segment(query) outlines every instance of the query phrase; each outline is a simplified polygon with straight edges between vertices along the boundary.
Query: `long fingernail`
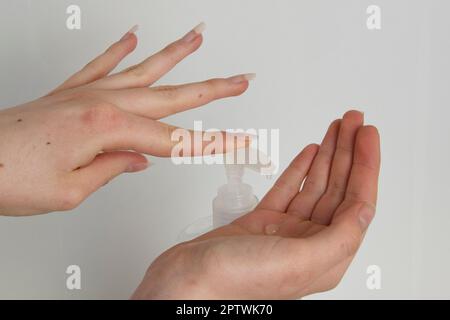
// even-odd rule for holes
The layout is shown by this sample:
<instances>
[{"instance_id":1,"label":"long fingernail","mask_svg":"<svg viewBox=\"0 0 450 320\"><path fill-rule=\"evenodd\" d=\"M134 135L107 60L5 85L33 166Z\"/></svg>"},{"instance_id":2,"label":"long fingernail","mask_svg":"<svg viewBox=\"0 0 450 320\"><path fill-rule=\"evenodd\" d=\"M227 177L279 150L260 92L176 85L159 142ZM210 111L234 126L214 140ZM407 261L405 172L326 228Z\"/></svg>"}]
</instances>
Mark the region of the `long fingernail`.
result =
<instances>
[{"instance_id":1,"label":"long fingernail","mask_svg":"<svg viewBox=\"0 0 450 320\"><path fill-rule=\"evenodd\" d=\"M206 27L206 23L202 22L199 24L186 34L181 40L187 43L191 42L195 39L201 34L202 34Z\"/></svg>"},{"instance_id":2,"label":"long fingernail","mask_svg":"<svg viewBox=\"0 0 450 320\"><path fill-rule=\"evenodd\" d=\"M138 25L134 25L130 30L126 32L120 40L121 41L125 41L129 39L138 29Z\"/></svg>"},{"instance_id":3,"label":"long fingernail","mask_svg":"<svg viewBox=\"0 0 450 320\"><path fill-rule=\"evenodd\" d=\"M233 76L227 79L232 83L237 84L244 82L253 80L256 78L256 74L254 73L246 73L248 74L244 74Z\"/></svg>"},{"instance_id":4,"label":"long fingernail","mask_svg":"<svg viewBox=\"0 0 450 320\"><path fill-rule=\"evenodd\" d=\"M131 164L126 168L125 172L136 172L144 170L149 166L149 163L147 162L138 162L140 163L135 163Z\"/></svg>"},{"instance_id":5,"label":"long fingernail","mask_svg":"<svg viewBox=\"0 0 450 320\"><path fill-rule=\"evenodd\" d=\"M366 203L361 206L361 207L359 211L359 220L362 230L365 231L368 227L372 220L375 214L375 207L370 204Z\"/></svg>"}]
</instances>

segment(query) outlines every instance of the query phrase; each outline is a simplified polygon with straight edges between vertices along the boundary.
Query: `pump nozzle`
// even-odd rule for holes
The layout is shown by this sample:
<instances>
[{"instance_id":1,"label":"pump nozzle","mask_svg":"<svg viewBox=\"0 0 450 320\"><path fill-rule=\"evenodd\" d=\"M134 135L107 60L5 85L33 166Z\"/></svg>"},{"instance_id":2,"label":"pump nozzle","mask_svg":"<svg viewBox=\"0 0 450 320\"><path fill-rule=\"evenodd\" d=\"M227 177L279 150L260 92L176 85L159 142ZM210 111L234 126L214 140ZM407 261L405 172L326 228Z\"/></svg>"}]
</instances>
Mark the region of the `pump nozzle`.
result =
<instances>
[{"instance_id":1,"label":"pump nozzle","mask_svg":"<svg viewBox=\"0 0 450 320\"><path fill-rule=\"evenodd\" d=\"M225 163L225 170L227 178L227 183L219 188L216 198L213 201L213 223L214 229L229 223L254 209L258 201L257 197L253 194L253 188L249 185L243 182L244 169L247 168L261 173L262 169L270 170L272 165L265 154L255 149L249 149L241 151L247 157L242 159L249 159L249 155L257 155L256 159L257 159L256 163L232 164ZM243 156L238 154L237 156Z\"/></svg>"}]
</instances>

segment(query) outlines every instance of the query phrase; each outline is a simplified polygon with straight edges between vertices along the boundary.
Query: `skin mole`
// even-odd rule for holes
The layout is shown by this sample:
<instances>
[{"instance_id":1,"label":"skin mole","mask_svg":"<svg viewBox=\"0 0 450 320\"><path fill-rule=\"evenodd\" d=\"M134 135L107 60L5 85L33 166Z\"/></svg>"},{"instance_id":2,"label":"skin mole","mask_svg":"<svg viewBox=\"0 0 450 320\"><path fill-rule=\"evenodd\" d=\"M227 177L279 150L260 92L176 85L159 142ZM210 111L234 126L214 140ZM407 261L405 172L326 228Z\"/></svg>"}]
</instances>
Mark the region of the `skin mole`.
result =
<instances>
[{"instance_id":1,"label":"skin mole","mask_svg":"<svg viewBox=\"0 0 450 320\"><path fill-rule=\"evenodd\" d=\"M3 168L4 166L4 164L2 163L0 163L0 168Z\"/></svg>"},{"instance_id":2,"label":"skin mole","mask_svg":"<svg viewBox=\"0 0 450 320\"><path fill-rule=\"evenodd\" d=\"M50 145L52 143L50 142L46 142L46 145Z\"/></svg>"},{"instance_id":3,"label":"skin mole","mask_svg":"<svg viewBox=\"0 0 450 320\"><path fill-rule=\"evenodd\" d=\"M17 118L17 122L22 122L22 119L20 117L18 120Z\"/></svg>"},{"instance_id":4,"label":"skin mole","mask_svg":"<svg viewBox=\"0 0 450 320\"><path fill-rule=\"evenodd\" d=\"M198 96L198 98L202 98L203 96L203 94L201 92Z\"/></svg>"}]
</instances>

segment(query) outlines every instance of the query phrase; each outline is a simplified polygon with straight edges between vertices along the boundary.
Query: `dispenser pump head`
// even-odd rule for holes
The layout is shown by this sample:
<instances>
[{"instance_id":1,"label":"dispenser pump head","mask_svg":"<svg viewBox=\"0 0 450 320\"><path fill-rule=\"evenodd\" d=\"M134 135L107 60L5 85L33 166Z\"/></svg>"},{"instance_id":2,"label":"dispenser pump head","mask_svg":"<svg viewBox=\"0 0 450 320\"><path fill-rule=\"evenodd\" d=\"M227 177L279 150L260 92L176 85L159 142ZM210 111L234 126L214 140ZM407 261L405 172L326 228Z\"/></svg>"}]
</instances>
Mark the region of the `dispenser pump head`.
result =
<instances>
[{"instance_id":1,"label":"dispenser pump head","mask_svg":"<svg viewBox=\"0 0 450 320\"><path fill-rule=\"evenodd\" d=\"M258 172L262 174L264 170L271 172L272 165L265 155L261 156L259 152L259 161L263 158L264 162L258 162L255 164L250 164L246 163L242 164L225 164L225 171L227 178L227 183L218 189L217 195L213 201L213 224L215 228L225 225L254 209L258 202L258 198L254 195L252 186L243 182L244 172L246 168ZM256 152L258 151L250 149L246 152ZM263 163L268 163L267 165Z\"/></svg>"}]
</instances>

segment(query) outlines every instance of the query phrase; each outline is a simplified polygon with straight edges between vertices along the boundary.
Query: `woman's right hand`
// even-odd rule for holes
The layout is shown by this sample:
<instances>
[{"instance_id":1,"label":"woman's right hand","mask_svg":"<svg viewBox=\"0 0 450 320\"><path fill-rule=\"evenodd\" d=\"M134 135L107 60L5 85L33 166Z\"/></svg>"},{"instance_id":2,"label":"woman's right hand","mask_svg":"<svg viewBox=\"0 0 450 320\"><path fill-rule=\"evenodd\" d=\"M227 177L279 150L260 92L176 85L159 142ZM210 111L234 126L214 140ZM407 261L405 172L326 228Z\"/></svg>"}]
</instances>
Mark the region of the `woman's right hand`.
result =
<instances>
[{"instance_id":1,"label":"woman's right hand","mask_svg":"<svg viewBox=\"0 0 450 320\"><path fill-rule=\"evenodd\" d=\"M229 78L213 79L203 82L172 86L149 87L171 69L180 61L201 46L203 25L199 25L180 39L138 64L118 73L108 75L126 55L133 51L138 40L133 31L127 33L103 53L49 94L36 100L14 107L0 111L0 215L30 215L74 208L93 192L116 176L124 172L136 172L146 168L149 164L143 154L165 157L170 156L175 142L171 140L171 134L175 128L158 120L167 116L206 104L213 100L242 94L247 88L251 75L240 75ZM236 146L225 142L224 150L230 147L242 147L249 144L248 137L243 140L239 138Z\"/></svg>"}]
</instances>

